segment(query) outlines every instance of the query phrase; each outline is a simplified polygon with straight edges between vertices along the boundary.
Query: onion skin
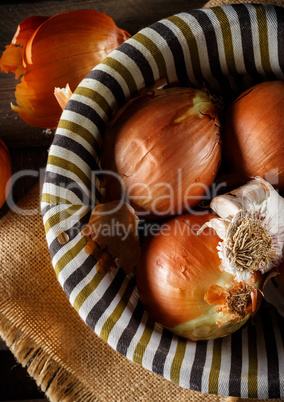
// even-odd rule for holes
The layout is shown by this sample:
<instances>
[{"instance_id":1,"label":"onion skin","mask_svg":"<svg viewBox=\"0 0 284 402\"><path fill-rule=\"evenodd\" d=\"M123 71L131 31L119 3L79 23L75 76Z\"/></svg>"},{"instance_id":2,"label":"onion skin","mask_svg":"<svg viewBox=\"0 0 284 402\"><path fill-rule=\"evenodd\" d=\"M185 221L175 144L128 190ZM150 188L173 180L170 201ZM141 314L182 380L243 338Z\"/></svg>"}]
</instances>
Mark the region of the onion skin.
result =
<instances>
[{"instance_id":1,"label":"onion skin","mask_svg":"<svg viewBox=\"0 0 284 402\"><path fill-rule=\"evenodd\" d=\"M7 45L0 59L0 70L7 73L11 72L15 73L16 79L21 76L21 80L16 86L15 94L17 106L12 103L11 107L29 125L38 127L55 129L58 125L62 110L54 96L54 87L64 88L68 82L73 91L87 74L110 53L130 37L129 33L117 27L114 21L106 14L93 9L79 9L56 14L50 17L34 16L24 19L19 25L10 45Z\"/></svg>"},{"instance_id":2,"label":"onion skin","mask_svg":"<svg viewBox=\"0 0 284 402\"><path fill-rule=\"evenodd\" d=\"M284 121L283 117L284 109L284 81L265 81L250 88L244 92L231 104L226 113L224 128L224 158L228 165L231 169L242 174L246 180L252 177L259 176L273 183L280 191L284 190Z\"/></svg>"},{"instance_id":3,"label":"onion skin","mask_svg":"<svg viewBox=\"0 0 284 402\"><path fill-rule=\"evenodd\" d=\"M122 186L118 179L110 175L105 175L105 185L107 193L110 199L118 199L123 196L122 187L126 190L127 201L132 205L139 217L152 218L159 218L180 213L197 204L213 181L217 173L221 158L220 126L217 112L207 94L203 91L190 88L174 87L176 88L157 89L144 94L131 100L115 115L107 129L103 143L101 161L102 169L117 173L122 181Z\"/></svg>"},{"instance_id":4,"label":"onion skin","mask_svg":"<svg viewBox=\"0 0 284 402\"><path fill-rule=\"evenodd\" d=\"M254 290L255 299L252 303L254 307L248 306L240 319L235 319L232 314L227 311L223 295L213 294L210 289L216 289L216 284L225 291L239 284L233 276L220 268L220 261L216 247L220 239L214 230L206 228L200 235L196 234L197 230L207 221L213 218L214 214L199 215L185 214L168 220L167 225L168 230L149 238L143 243L141 257L137 267L136 279L139 296L146 310L153 319L176 334L194 340L202 340L213 339L225 336L239 329L260 306L262 297L256 288L262 284L261 275L256 274L250 282ZM213 302L208 302L211 298Z\"/></svg>"},{"instance_id":5,"label":"onion skin","mask_svg":"<svg viewBox=\"0 0 284 402\"><path fill-rule=\"evenodd\" d=\"M0 208L2 207L6 200L7 195L10 189L10 185L11 185L10 181L11 175L11 161L9 152L7 147L4 142L0 139L0 193Z\"/></svg>"},{"instance_id":6,"label":"onion skin","mask_svg":"<svg viewBox=\"0 0 284 402\"><path fill-rule=\"evenodd\" d=\"M127 204L120 201L113 201L96 205L92 212L91 216L88 223L81 232L86 236L87 243L84 248L87 254L93 254L97 261L97 270L102 273L106 272L113 268L120 266L127 275L131 272L139 259L141 250L139 237L137 228L138 228L139 219L135 214L133 208Z\"/></svg>"}]
</instances>

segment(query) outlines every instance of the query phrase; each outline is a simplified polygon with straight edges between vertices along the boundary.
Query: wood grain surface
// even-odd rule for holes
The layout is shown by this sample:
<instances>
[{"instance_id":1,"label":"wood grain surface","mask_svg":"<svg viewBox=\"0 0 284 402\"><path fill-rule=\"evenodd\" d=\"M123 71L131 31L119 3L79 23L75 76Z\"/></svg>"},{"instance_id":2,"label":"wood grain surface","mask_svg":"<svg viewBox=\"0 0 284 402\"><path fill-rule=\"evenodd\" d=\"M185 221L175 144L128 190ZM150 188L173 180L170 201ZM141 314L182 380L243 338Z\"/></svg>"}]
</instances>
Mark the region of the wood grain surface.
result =
<instances>
[{"instance_id":1,"label":"wood grain surface","mask_svg":"<svg viewBox=\"0 0 284 402\"><path fill-rule=\"evenodd\" d=\"M114 0L80 1L71 0L67 1L40 1L0 3L0 55L4 50L6 45L8 45L13 37L18 25L23 19L33 15L38 15L51 16L58 13L78 9L96 9L112 17L117 26L127 31L132 35L144 27L162 18L167 17L178 12L185 11L189 9L202 7L206 2L201 0L177 0L173 1L165 0L124 0L126 1ZM0 72L0 137L5 141L9 148L49 146L53 138L53 133L49 130L45 130L29 126L22 121L17 113L13 112L10 107L11 102L15 103L14 90L16 82L12 73L6 74Z\"/></svg>"}]
</instances>

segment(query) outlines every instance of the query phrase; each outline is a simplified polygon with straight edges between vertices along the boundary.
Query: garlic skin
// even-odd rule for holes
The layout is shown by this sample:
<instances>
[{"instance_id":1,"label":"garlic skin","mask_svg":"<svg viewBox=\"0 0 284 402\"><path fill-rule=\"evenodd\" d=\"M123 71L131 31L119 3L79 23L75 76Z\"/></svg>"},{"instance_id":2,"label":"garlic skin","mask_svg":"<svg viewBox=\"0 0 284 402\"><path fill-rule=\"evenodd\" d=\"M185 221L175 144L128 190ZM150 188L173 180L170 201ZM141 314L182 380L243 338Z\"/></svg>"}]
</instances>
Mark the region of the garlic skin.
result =
<instances>
[{"instance_id":1,"label":"garlic skin","mask_svg":"<svg viewBox=\"0 0 284 402\"><path fill-rule=\"evenodd\" d=\"M206 227L210 227L214 229L222 240L217 247L219 256L224 270L234 275L237 281L248 281L254 272L259 271L263 274L269 271L273 268L279 265L283 258L284 234L284 200L277 192L270 183L259 177L257 177L246 184L226 194L214 198L210 204L211 209L220 217L207 222L199 231L199 233Z\"/></svg>"}]
</instances>

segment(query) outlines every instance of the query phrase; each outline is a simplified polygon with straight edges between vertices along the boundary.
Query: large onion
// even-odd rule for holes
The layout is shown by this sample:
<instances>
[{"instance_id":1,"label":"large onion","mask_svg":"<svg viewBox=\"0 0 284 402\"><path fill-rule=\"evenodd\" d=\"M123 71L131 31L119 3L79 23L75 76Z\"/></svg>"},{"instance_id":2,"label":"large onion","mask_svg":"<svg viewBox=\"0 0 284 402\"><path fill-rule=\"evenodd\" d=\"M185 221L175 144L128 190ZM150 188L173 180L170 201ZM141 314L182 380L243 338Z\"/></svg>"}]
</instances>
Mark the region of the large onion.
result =
<instances>
[{"instance_id":1,"label":"large onion","mask_svg":"<svg viewBox=\"0 0 284 402\"><path fill-rule=\"evenodd\" d=\"M129 33L117 27L114 21L106 14L93 9L78 9L57 14L51 17L37 16L32 16L25 19L20 23L10 45L7 45L0 59L0 70L7 73L14 72L16 79L22 76L16 87L15 95L17 105L11 105L12 109L29 125L46 128L56 128L62 112L54 96L54 87L64 88L68 82L73 91L85 76L110 53L130 37Z\"/></svg>"},{"instance_id":2,"label":"large onion","mask_svg":"<svg viewBox=\"0 0 284 402\"><path fill-rule=\"evenodd\" d=\"M139 216L150 217L162 217L176 214L188 209L197 204L213 182L219 167L221 155L221 146L219 122L217 112L209 97L204 91L190 88L175 87L150 91L129 101L113 118L107 130L103 144L101 163L104 170L108 170L118 175L106 175L106 188L110 199L119 199L125 189L128 202L133 206Z\"/></svg>"},{"instance_id":3,"label":"large onion","mask_svg":"<svg viewBox=\"0 0 284 402\"><path fill-rule=\"evenodd\" d=\"M11 161L9 152L7 147L4 142L0 139L0 208L2 207L6 200L8 193L10 189L11 181L10 183L11 173Z\"/></svg>"},{"instance_id":4,"label":"large onion","mask_svg":"<svg viewBox=\"0 0 284 402\"><path fill-rule=\"evenodd\" d=\"M195 234L203 224L215 216L208 213L201 216L189 214L185 214L171 219L161 227L159 234L147 239L143 245L141 257L137 267L137 286L140 298L145 308L153 319L177 334L193 340L204 340L222 337L239 329L259 307L262 298L261 294L257 289L262 283L261 275L256 272L248 282L237 282L232 274L222 270L217 248L219 238L212 229L206 229L199 235Z\"/></svg>"},{"instance_id":5,"label":"large onion","mask_svg":"<svg viewBox=\"0 0 284 402\"><path fill-rule=\"evenodd\" d=\"M284 121L283 117L284 111L284 81L266 81L250 88L240 95L232 104L229 108L226 115L226 121L224 129L224 155L230 167L243 174L245 178L250 178L255 176L259 176L273 183L279 190L284 190Z\"/></svg>"}]
</instances>

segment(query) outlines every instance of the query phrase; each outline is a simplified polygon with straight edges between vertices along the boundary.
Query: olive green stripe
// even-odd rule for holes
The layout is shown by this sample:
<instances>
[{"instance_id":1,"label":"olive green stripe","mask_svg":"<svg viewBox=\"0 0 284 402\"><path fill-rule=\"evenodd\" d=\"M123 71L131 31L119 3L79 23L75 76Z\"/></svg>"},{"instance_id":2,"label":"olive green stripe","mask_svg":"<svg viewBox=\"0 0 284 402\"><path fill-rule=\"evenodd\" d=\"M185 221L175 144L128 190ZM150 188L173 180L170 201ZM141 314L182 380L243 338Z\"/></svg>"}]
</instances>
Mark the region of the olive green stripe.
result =
<instances>
[{"instance_id":1,"label":"olive green stripe","mask_svg":"<svg viewBox=\"0 0 284 402\"><path fill-rule=\"evenodd\" d=\"M136 83L132 75L128 69L119 61L111 57L106 57L101 63L106 65L110 67L117 72L123 77L125 81L128 86L130 93L133 94L137 92L137 88Z\"/></svg>"},{"instance_id":2,"label":"olive green stripe","mask_svg":"<svg viewBox=\"0 0 284 402\"><path fill-rule=\"evenodd\" d=\"M264 6L260 5L254 5L254 7L256 11L258 26L259 36L259 41L261 57L261 60L264 71L268 76L272 75L274 76L271 66L269 58L269 51L268 34L267 19L265 10Z\"/></svg>"},{"instance_id":3,"label":"olive green stripe","mask_svg":"<svg viewBox=\"0 0 284 402\"><path fill-rule=\"evenodd\" d=\"M222 32L224 46L226 61L228 68L229 72L236 75L237 71L235 61L234 51L233 46L233 42L229 19L224 11L221 7L213 7L212 10L216 16L220 24Z\"/></svg>"},{"instance_id":4,"label":"olive green stripe","mask_svg":"<svg viewBox=\"0 0 284 402\"><path fill-rule=\"evenodd\" d=\"M73 133L74 133L86 141L90 146L94 148L97 154L98 154L100 149L96 139L92 133L88 130L80 125L71 121L63 119L62 118L59 122L58 127L72 132Z\"/></svg>"},{"instance_id":5,"label":"olive green stripe","mask_svg":"<svg viewBox=\"0 0 284 402\"><path fill-rule=\"evenodd\" d=\"M171 366L170 377L171 381L179 385L181 367L184 357L186 349L186 340L180 337L178 340L178 342L174 358Z\"/></svg>"},{"instance_id":6,"label":"olive green stripe","mask_svg":"<svg viewBox=\"0 0 284 402\"><path fill-rule=\"evenodd\" d=\"M86 87L82 86L78 86L75 91L74 93L85 97L88 98L98 104L108 117L109 118L111 118L113 113L111 108L110 106L104 97L99 93L98 92Z\"/></svg>"},{"instance_id":7,"label":"olive green stripe","mask_svg":"<svg viewBox=\"0 0 284 402\"><path fill-rule=\"evenodd\" d=\"M47 165L53 165L57 167L57 168L61 168L69 171L76 175L84 184L88 189L92 187L92 184L90 180L84 172L83 170L82 170L75 164L70 161L60 157L52 155L49 155L47 163Z\"/></svg>"},{"instance_id":8,"label":"olive green stripe","mask_svg":"<svg viewBox=\"0 0 284 402\"><path fill-rule=\"evenodd\" d=\"M70 204L72 203L68 200L64 198L47 193L42 193L41 202L51 204L57 205L58 204Z\"/></svg>"},{"instance_id":9,"label":"olive green stripe","mask_svg":"<svg viewBox=\"0 0 284 402\"><path fill-rule=\"evenodd\" d=\"M150 52L154 59L157 65L159 72L160 79L167 76L167 72L166 63L164 57L162 53L156 44L149 38L145 35L141 33L137 33L131 38L133 39L140 43Z\"/></svg>"},{"instance_id":10,"label":"olive green stripe","mask_svg":"<svg viewBox=\"0 0 284 402\"><path fill-rule=\"evenodd\" d=\"M248 326L248 397L251 398L256 398L258 394L257 389L258 389L257 380L258 361L257 358L257 338L256 329L255 327L251 325L252 326Z\"/></svg>"},{"instance_id":11,"label":"olive green stripe","mask_svg":"<svg viewBox=\"0 0 284 402\"><path fill-rule=\"evenodd\" d=\"M66 252L58 261L55 265L54 267L55 271L57 277L65 266L73 260L82 250L86 244L86 240L83 236L80 241L73 247Z\"/></svg>"},{"instance_id":12,"label":"olive green stripe","mask_svg":"<svg viewBox=\"0 0 284 402\"><path fill-rule=\"evenodd\" d=\"M155 323L154 322L151 318L148 318L142 335L140 339L135 348L133 356L133 361L141 365L142 365L142 362L145 351L148 345L153 332Z\"/></svg>"},{"instance_id":13,"label":"olive green stripe","mask_svg":"<svg viewBox=\"0 0 284 402\"><path fill-rule=\"evenodd\" d=\"M222 338L221 338L214 340L213 351L212 362L209 377L208 393L213 394L218 394L218 383L220 371L221 363L221 358L222 352L221 354L222 344Z\"/></svg>"},{"instance_id":14,"label":"olive green stripe","mask_svg":"<svg viewBox=\"0 0 284 402\"><path fill-rule=\"evenodd\" d=\"M109 335L111 331L120 318L122 314L126 307L132 293L136 284L136 279L134 276L129 282L119 302L102 327L100 334L100 337L107 342L108 340Z\"/></svg>"},{"instance_id":15,"label":"olive green stripe","mask_svg":"<svg viewBox=\"0 0 284 402\"><path fill-rule=\"evenodd\" d=\"M177 16L172 16L168 18L166 18L178 27L186 39L190 54L193 72L196 80L201 83L203 82L203 77L201 67L200 60L197 43L195 36L192 31L190 27L184 20Z\"/></svg>"},{"instance_id":16,"label":"olive green stripe","mask_svg":"<svg viewBox=\"0 0 284 402\"><path fill-rule=\"evenodd\" d=\"M72 216L79 210L82 208L82 205L72 205L71 203L71 206L63 210L61 210L57 213L53 215L46 221L44 226L46 234L49 230L56 225L60 223L64 220L68 219Z\"/></svg>"},{"instance_id":17,"label":"olive green stripe","mask_svg":"<svg viewBox=\"0 0 284 402\"><path fill-rule=\"evenodd\" d=\"M103 278L104 278L105 274L102 274L97 272L89 283L79 292L74 301L73 305L74 309L78 312L82 305L92 292L94 292L97 287L100 283Z\"/></svg>"}]
</instances>

